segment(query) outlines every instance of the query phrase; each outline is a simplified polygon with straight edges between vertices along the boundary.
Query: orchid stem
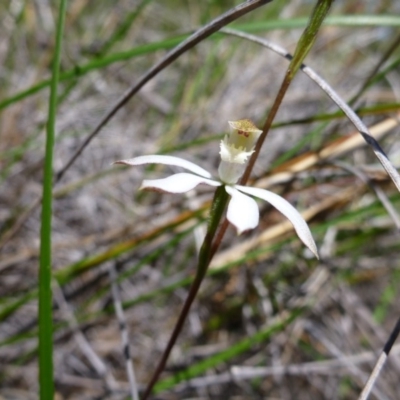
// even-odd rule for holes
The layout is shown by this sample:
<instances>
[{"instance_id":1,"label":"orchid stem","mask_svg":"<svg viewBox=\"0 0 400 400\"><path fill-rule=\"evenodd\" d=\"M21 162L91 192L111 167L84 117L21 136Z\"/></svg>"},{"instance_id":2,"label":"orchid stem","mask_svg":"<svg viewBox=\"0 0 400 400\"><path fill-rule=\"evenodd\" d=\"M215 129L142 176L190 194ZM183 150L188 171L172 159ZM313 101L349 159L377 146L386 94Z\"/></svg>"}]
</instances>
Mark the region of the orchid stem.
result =
<instances>
[{"instance_id":1,"label":"orchid stem","mask_svg":"<svg viewBox=\"0 0 400 400\"><path fill-rule=\"evenodd\" d=\"M200 251L198 265L196 275L190 288L189 293L164 353L141 400L147 399L165 366L167 360L185 321L190 308L203 280L208 268L210 261L217 250L228 225L226 219L221 227L214 244L213 243L214 237L228 200L228 195L225 191L225 187L219 186L215 193L210 214L210 218L207 233ZM332 4L333 0L317 0L316 4L307 27L300 38L293 57L287 70L279 91L272 107L263 127L263 131L259 139L240 182L243 185L247 182L266 137L272 125L272 123L287 91L294 77L301 66L304 59L312 47L315 41L317 33Z\"/></svg>"},{"instance_id":2,"label":"orchid stem","mask_svg":"<svg viewBox=\"0 0 400 400\"><path fill-rule=\"evenodd\" d=\"M197 269L195 277L192 283L187 297L166 348L158 365L141 399L146 400L149 396L160 375L164 369L172 349L181 331L192 304L197 294L201 284L206 274L212 255L212 242L227 204L229 196L225 190L225 186L219 186L215 192L210 212L207 232L199 253Z\"/></svg>"}]
</instances>

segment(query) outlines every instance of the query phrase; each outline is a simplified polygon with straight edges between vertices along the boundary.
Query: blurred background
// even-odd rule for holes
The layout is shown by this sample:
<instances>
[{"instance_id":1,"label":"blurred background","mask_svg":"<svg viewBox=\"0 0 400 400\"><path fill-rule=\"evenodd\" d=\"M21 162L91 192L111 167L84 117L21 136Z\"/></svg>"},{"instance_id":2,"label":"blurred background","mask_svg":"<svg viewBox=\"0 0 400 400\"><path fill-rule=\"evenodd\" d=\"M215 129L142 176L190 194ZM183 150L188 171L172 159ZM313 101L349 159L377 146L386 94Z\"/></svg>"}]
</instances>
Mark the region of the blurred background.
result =
<instances>
[{"instance_id":1,"label":"blurred background","mask_svg":"<svg viewBox=\"0 0 400 400\"><path fill-rule=\"evenodd\" d=\"M158 386L162 399L356 399L399 314L400 264L396 212L399 208L399 194L357 131L319 87L300 71L289 89L253 171L252 184L279 193L300 210L309 223L323 259L317 262L298 240L291 227L277 211L260 202L261 219L259 228L238 237L230 226ZM129 332L132 355L139 387L144 387L163 351L186 295L196 264L196 254L204 231L212 188L200 187L186 196L138 192L142 179L166 176L172 169L163 167L124 168L110 165L117 160L147 154L171 154L188 159L216 174L219 161L219 142L228 129L227 121L248 118L261 128L279 88L289 61L258 44L220 32L201 42L152 79L98 134L54 188L53 231L55 379L58 399L123 399L129 394L118 321L113 306L108 269L115 265ZM37 305L38 255L43 161L54 36L58 4L47 0L10 0L0 5L0 399L37 399ZM54 162L55 172L61 169L119 97L172 48L194 31L239 3L219 0L198 2L171 0L167 2L123 0L116 1L69 0L62 55ZM367 1L336 1L306 60L362 118L396 167L400 164L398 129L400 102L400 3L393 0ZM275 0L228 26L266 39L293 52L316 1ZM396 346L371 398L394 399L399 396L400 347ZM85 355L84 346L90 346L106 368L104 375Z\"/></svg>"}]
</instances>

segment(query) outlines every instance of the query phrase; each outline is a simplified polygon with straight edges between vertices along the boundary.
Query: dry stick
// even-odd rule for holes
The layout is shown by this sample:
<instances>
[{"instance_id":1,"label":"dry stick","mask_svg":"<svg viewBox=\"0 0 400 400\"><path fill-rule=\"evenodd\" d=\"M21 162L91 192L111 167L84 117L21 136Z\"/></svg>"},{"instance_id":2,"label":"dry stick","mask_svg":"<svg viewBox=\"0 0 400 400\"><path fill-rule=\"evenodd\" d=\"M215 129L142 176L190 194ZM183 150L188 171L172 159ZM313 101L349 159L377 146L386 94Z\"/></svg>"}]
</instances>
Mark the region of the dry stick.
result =
<instances>
[{"instance_id":1,"label":"dry stick","mask_svg":"<svg viewBox=\"0 0 400 400\"><path fill-rule=\"evenodd\" d=\"M332 342L324 334L318 327L311 323L306 324L305 329L307 329L310 335L314 336L316 340L318 340L323 347L325 347L326 351L337 358L337 359L344 358L345 354ZM362 381L365 377L365 373L357 366L349 362L344 364L346 368L358 381ZM376 388L374 388L374 392L380 400L389 400L383 392Z\"/></svg>"},{"instance_id":2,"label":"dry stick","mask_svg":"<svg viewBox=\"0 0 400 400\"><path fill-rule=\"evenodd\" d=\"M287 375L307 375L313 373L331 375L333 369L343 368L347 365L354 365L372 361L375 357L375 353L371 351L367 351L362 353L354 355L349 355L338 358L319 361L306 362L301 364L278 365L270 367L246 367L236 366L232 367L232 372L236 380L254 379L268 376ZM400 345L394 347L398 355L400 352ZM187 383L189 383L196 387L194 379Z\"/></svg>"},{"instance_id":3,"label":"dry stick","mask_svg":"<svg viewBox=\"0 0 400 400\"><path fill-rule=\"evenodd\" d=\"M169 65L181 55L212 34L218 31L224 26L257 8L272 1L273 0L250 0L242 3L218 17L205 26L201 28L173 49L162 59L157 63L132 86L116 103L110 110L100 121L93 131L91 132L65 166L57 173L56 178L57 183L91 141L118 111L122 107L149 81Z\"/></svg>"},{"instance_id":4,"label":"dry stick","mask_svg":"<svg viewBox=\"0 0 400 400\"><path fill-rule=\"evenodd\" d=\"M101 378L103 378L109 391L114 391L118 389L118 385L115 379L102 360L93 349L80 329L77 321L68 303L65 298L62 290L55 279L53 281L53 285L55 297L60 309L64 315L73 333L74 338L82 352Z\"/></svg>"},{"instance_id":5,"label":"dry stick","mask_svg":"<svg viewBox=\"0 0 400 400\"><path fill-rule=\"evenodd\" d=\"M118 288L116 267L112 263L109 268L109 275L111 283L112 294L114 303L114 306L118 321L121 334L121 338L126 367L131 395L132 400L139 400L137 385L135 376L129 343L129 336L126 319L123 310L120 293Z\"/></svg>"},{"instance_id":6,"label":"dry stick","mask_svg":"<svg viewBox=\"0 0 400 400\"><path fill-rule=\"evenodd\" d=\"M275 377L304 375L309 376L310 374L330 376L334 374L334 370L340 370L350 363L355 365L371 361L376 355L371 351L358 354L347 356L340 358L331 359L319 361L306 362L301 364L277 365L267 367L235 366L231 367L231 371L222 373L218 375L213 375L195 378L181 383L176 387L180 389L191 388L203 388L218 384L238 382L271 376ZM398 355L400 352L400 344L392 348Z\"/></svg>"},{"instance_id":7,"label":"dry stick","mask_svg":"<svg viewBox=\"0 0 400 400\"><path fill-rule=\"evenodd\" d=\"M381 354L377 361L373 370L367 382L366 383L364 388L358 399L359 400L367 400L370 393L387 359L392 348L394 343L399 335L400 331L400 318L399 318L388 340L385 345Z\"/></svg>"}]
</instances>

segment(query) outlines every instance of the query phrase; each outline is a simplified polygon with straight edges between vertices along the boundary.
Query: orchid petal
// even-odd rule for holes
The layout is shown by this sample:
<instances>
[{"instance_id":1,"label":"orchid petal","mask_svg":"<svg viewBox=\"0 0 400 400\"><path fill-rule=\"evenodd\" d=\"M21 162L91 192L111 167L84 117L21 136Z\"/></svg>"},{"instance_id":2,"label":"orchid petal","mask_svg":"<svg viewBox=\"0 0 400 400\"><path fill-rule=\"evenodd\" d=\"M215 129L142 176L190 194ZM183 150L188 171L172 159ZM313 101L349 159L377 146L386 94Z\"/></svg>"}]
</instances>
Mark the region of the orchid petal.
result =
<instances>
[{"instance_id":1,"label":"orchid petal","mask_svg":"<svg viewBox=\"0 0 400 400\"><path fill-rule=\"evenodd\" d=\"M186 169L196 174L206 178L212 178L212 176L209 172L197 165L189 161L177 157L165 155L148 155L146 156L141 156L125 160L116 161L114 164L122 164L127 165L134 166L153 163L156 164L161 164L174 166L178 166Z\"/></svg>"},{"instance_id":2,"label":"orchid petal","mask_svg":"<svg viewBox=\"0 0 400 400\"><path fill-rule=\"evenodd\" d=\"M230 223L236 227L238 235L242 233L247 230L255 228L258 224L259 220L259 210L256 202L250 197L246 195L241 193L232 186L225 186L226 191L232 197L229 203L227 213L227 218Z\"/></svg>"},{"instance_id":3,"label":"orchid petal","mask_svg":"<svg viewBox=\"0 0 400 400\"><path fill-rule=\"evenodd\" d=\"M299 212L286 200L282 197L272 192L263 189L250 187L246 187L238 185L234 186L242 192L259 198L268 202L284 215L292 223L297 234L300 239L312 252L319 259L317 247L307 224Z\"/></svg>"},{"instance_id":4,"label":"orchid petal","mask_svg":"<svg viewBox=\"0 0 400 400\"><path fill-rule=\"evenodd\" d=\"M194 188L198 185L202 183L207 184L211 186L219 186L222 184L216 181L197 176L189 173L179 173L170 176L166 178L153 180L144 180L142 184L140 189L151 189L163 192L172 193L184 193Z\"/></svg>"}]
</instances>

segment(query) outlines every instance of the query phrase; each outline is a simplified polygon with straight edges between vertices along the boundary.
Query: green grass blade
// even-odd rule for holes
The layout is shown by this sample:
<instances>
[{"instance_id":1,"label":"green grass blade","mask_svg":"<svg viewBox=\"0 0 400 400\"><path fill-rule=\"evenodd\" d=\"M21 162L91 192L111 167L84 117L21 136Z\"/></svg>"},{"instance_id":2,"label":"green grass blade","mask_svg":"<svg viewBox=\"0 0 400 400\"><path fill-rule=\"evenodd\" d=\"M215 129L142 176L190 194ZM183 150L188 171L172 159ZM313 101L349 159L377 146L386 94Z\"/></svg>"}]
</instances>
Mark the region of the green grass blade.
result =
<instances>
[{"instance_id":1,"label":"green grass blade","mask_svg":"<svg viewBox=\"0 0 400 400\"><path fill-rule=\"evenodd\" d=\"M324 26L362 27L384 26L389 27L400 27L400 17L395 15L366 15L354 14L352 15L338 15L326 17L323 23ZM299 18L282 19L263 21L259 21L241 24L232 24L231 27L238 30L242 30L248 32L255 32L273 30L279 30L298 29L303 28L307 25L308 19L307 17L297 17Z\"/></svg>"},{"instance_id":2,"label":"green grass blade","mask_svg":"<svg viewBox=\"0 0 400 400\"><path fill-rule=\"evenodd\" d=\"M316 39L317 33L329 11L333 0L321 0L317 2L310 20L298 43L292 60L289 66L290 74L291 77L295 77L294 76L300 67L304 59L311 49Z\"/></svg>"},{"instance_id":3,"label":"green grass blade","mask_svg":"<svg viewBox=\"0 0 400 400\"><path fill-rule=\"evenodd\" d=\"M90 61L82 65L77 65L73 68L60 74L59 81L66 81L78 78L92 71L106 67L114 63L128 60L132 58L150 53L162 49L171 49L185 39L188 35L184 35L157 42L151 43L136 47L126 51L115 53L108 56ZM0 102L0 110L6 108L12 104L31 96L50 86L51 82L51 79L46 79L33 86L14 95Z\"/></svg>"},{"instance_id":4,"label":"green grass blade","mask_svg":"<svg viewBox=\"0 0 400 400\"><path fill-rule=\"evenodd\" d=\"M61 48L66 8L66 0L62 0L60 4L56 33L56 39L52 71L52 76L49 105L49 113L48 117L44 168L41 228L40 251L39 288L39 373L40 395L40 400L54 400L53 355L53 340L52 336L53 332L52 319L52 297L51 282L52 278L51 263L51 232L52 210L53 155L57 102L57 90L59 78L59 71L61 55Z\"/></svg>"}]
</instances>

